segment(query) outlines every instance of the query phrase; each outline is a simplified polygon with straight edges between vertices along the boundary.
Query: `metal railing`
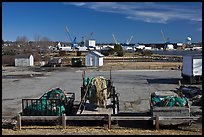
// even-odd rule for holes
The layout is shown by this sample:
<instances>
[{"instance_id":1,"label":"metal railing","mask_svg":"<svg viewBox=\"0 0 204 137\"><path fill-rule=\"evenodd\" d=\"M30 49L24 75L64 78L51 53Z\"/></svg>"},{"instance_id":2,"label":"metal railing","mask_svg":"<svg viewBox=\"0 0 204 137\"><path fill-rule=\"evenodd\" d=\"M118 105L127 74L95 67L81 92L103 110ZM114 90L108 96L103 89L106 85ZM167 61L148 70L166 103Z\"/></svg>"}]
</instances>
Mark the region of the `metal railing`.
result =
<instances>
[{"instance_id":1,"label":"metal railing","mask_svg":"<svg viewBox=\"0 0 204 137\"><path fill-rule=\"evenodd\" d=\"M22 115L25 116L49 116L62 115L62 111L61 106L64 105L62 100L58 99L22 99Z\"/></svg>"}]
</instances>

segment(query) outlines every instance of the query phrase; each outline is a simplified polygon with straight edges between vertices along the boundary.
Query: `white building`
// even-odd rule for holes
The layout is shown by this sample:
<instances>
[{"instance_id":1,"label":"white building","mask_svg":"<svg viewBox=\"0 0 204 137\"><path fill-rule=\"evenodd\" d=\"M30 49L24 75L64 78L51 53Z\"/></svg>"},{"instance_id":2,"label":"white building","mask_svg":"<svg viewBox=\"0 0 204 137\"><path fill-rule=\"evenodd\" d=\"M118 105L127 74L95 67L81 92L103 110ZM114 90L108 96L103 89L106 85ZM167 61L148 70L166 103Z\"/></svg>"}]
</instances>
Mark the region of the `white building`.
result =
<instances>
[{"instance_id":1,"label":"white building","mask_svg":"<svg viewBox=\"0 0 204 137\"><path fill-rule=\"evenodd\" d=\"M85 46L88 47L94 47L95 49L96 45L96 41L94 40L88 40L85 42Z\"/></svg>"},{"instance_id":2,"label":"white building","mask_svg":"<svg viewBox=\"0 0 204 137\"><path fill-rule=\"evenodd\" d=\"M103 66L103 59L104 55L96 51L91 51L87 53L85 57L85 64L86 66L90 66L94 67Z\"/></svg>"},{"instance_id":3,"label":"white building","mask_svg":"<svg viewBox=\"0 0 204 137\"><path fill-rule=\"evenodd\" d=\"M30 55L17 55L15 58L15 66L34 66L34 60L33 55L29 54Z\"/></svg>"},{"instance_id":4,"label":"white building","mask_svg":"<svg viewBox=\"0 0 204 137\"><path fill-rule=\"evenodd\" d=\"M105 48L109 47L113 49L114 49L114 45L100 45L101 50L102 49L106 49Z\"/></svg>"},{"instance_id":5,"label":"white building","mask_svg":"<svg viewBox=\"0 0 204 137\"><path fill-rule=\"evenodd\" d=\"M152 50L152 47L151 46L139 45L135 48L137 49L148 50Z\"/></svg>"},{"instance_id":6,"label":"white building","mask_svg":"<svg viewBox=\"0 0 204 137\"><path fill-rule=\"evenodd\" d=\"M167 44L167 50L173 50L174 48L173 44Z\"/></svg>"},{"instance_id":7,"label":"white building","mask_svg":"<svg viewBox=\"0 0 204 137\"><path fill-rule=\"evenodd\" d=\"M61 51L72 51L72 50L71 46L67 46L63 45L59 42L56 46L58 48L55 48Z\"/></svg>"},{"instance_id":8,"label":"white building","mask_svg":"<svg viewBox=\"0 0 204 137\"><path fill-rule=\"evenodd\" d=\"M184 79L189 80L187 81L191 84L195 84L197 82L202 81L202 54L196 54L192 55L184 55L183 58L183 62L181 75L183 78Z\"/></svg>"},{"instance_id":9,"label":"white building","mask_svg":"<svg viewBox=\"0 0 204 137\"><path fill-rule=\"evenodd\" d=\"M147 50L152 50L152 47L149 47L145 46L144 49Z\"/></svg>"},{"instance_id":10,"label":"white building","mask_svg":"<svg viewBox=\"0 0 204 137\"><path fill-rule=\"evenodd\" d=\"M61 51L72 51L72 48L69 46L65 47L59 47L58 49Z\"/></svg>"},{"instance_id":11,"label":"white building","mask_svg":"<svg viewBox=\"0 0 204 137\"><path fill-rule=\"evenodd\" d=\"M79 51L87 51L87 47L86 46L82 46L82 47L79 46L75 48Z\"/></svg>"},{"instance_id":12,"label":"white building","mask_svg":"<svg viewBox=\"0 0 204 137\"><path fill-rule=\"evenodd\" d=\"M136 49L132 46L122 46L123 50L128 51L129 50L130 51L134 51Z\"/></svg>"},{"instance_id":13,"label":"white building","mask_svg":"<svg viewBox=\"0 0 204 137\"><path fill-rule=\"evenodd\" d=\"M145 45L139 45L135 48L140 49L145 49Z\"/></svg>"}]
</instances>

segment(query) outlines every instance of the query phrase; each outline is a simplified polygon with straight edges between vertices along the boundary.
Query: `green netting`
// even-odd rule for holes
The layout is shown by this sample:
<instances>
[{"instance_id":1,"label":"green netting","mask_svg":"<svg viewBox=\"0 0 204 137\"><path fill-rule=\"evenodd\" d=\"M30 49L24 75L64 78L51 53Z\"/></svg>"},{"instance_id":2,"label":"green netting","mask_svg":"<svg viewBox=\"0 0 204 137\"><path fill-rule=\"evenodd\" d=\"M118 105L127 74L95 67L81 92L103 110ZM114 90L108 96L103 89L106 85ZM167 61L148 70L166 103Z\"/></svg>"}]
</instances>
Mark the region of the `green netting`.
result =
<instances>
[{"instance_id":1,"label":"green netting","mask_svg":"<svg viewBox=\"0 0 204 137\"><path fill-rule=\"evenodd\" d=\"M153 105L156 106L160 106L161 100L161 98L157 97L153 97L152 100Z\"/></svg>"},{"instance_id":2,"label":"green netting","mask_svg":"<svg viewBox=\"0 0 204 137\"><path fill-rule=\"evenodd\" d=\"M182 107L188 105L188 103L187 98L183 97L176 97L168 96L164 98L157 97L153 97L152 100L152 102L154 106L171 106L169 107L176 106L180 106Z\"/></svg>"},{"instance_id":3,"label":"green netting","mask_svg":"<svg viewBox=\"0 0 204 137\"><path fill-rule=\"evenodd\" d=\"M175 98L175 100L178 106L185 106L187 103L187 99L185 98Z\"/></svg>"},{"instance_id":4,"label":"green netting","mask_svg":"<svg viewBox=\"0 0 204 137\"><path fill-rule=\"evenodd\" d=\"M58 115L58 116L65 112L65 106L62 100L65 100L65 96L62 90L58 88L54 89L53 89L45 93L41 98L37 100L32 100L34 101L30 103L32 104L30 105L26 108L31 114L29 115ZM59 99L60 100L55 100L55 99Z\"/></svg>"},{"instance_id":5,"label":"green netting","mask_svg":"<svg viewBox=\"0 0 204 137\"><path fill-rule=\"evenodd\" d=\"M97 96L98 98L98 95L96 94L100 94L99 96L103 97L104 96L103 93L106 89L107 93L107 96L109 99L110 95L110 89L111 85L110 80L107 79L101 76L97 76L99 77L89 77L91 78L86 77L84 78L83 83L88 90L87 94L86 99L89 100L90 103L95 104L96 104L98 100ZM97 92L98 90L98 93Z\"/></svg>"}]
</instances>

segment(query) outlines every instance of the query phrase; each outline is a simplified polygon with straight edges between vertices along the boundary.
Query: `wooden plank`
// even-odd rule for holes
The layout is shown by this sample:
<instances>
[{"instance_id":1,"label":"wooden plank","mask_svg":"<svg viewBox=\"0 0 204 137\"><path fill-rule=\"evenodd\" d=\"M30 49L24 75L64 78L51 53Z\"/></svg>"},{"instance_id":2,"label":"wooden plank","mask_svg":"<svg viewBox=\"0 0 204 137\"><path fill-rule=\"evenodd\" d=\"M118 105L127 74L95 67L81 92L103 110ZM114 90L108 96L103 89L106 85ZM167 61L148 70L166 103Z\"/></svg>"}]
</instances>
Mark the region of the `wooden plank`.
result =
<instances>
[{"instance_id":1,"label":"wooden plank","mask_svg":"<svg viewBox=\"0 0 204 137\"><path fill-rule=\"evenodd\" d=\"M159 121L160 119L158 115L156 115L155 126L156 130L159 130Z\"/></svg>"},{"instance_id":2,"label":"wooden plank","mask_svg":"<svg viewBox=\"0 0 204 137\"><path fill-rule=\"evenodd\" d=\"M181 120L196 120L200 118L201 117L165 117L167 116L164 117L160 116L159 119L162 120L171 120L175 119L176 121L176 119Z\"/></svg>"},{"instance_id":3,"label":"wooden plank","mask_svg":"<svg viewBox=\"0 0 204 137\"><path fill-rule=\"evenodd\" d=\"M108 129L111 129L111 115L108 115Z\"/></svg>"},{"instance_id":4,"label":"wooden plank","mask_svg":"<svg viewBox=\"0 0 204 137\"><path fill-rule=\"evenodd\" d=\"M82 115L70 116L66 116L66 120L108 120L108 115L104 114L105 115L90 115L86 114L88 115ZM111 120L153 120L157 119L155 117L147 116L123 116L115 115L111 115ZM61 117L59 116L21 116L21 120L25 121L28 120L56 120ZM159 119L160 120L171 120L175 119L182 120L197 120L201 117L164 117L160 116ZM13 118L13 116L2 116L2 118Z\"/></svg>"},{"instance_id":5,"label":"wooden plank","mask_svg":"<svg viewBox=\"0 0 204 137\"><path fill-rule=\"evenodd\" d=\"M111 129L111 117L112 109L110 108L108 108L108 129Z\"/></svg>"},{"instance_id":6,"label":"wooden plank","mask_svg":"<svg viewBox=\"0 0 204 137\"><path fill-rule=\"evenodd\" d=\"M111 116L111 120L156 120L156 117L152 117L140 116ZM182 120L196 120L200 118L201 117L161 117L160 115L159 120L171 120L175 119Z\"/></svg>"},{"instance_id":7,"label":"wooden plank","mask_svg":"<svg viewBox=\"0 0 204 137\"><path fill-rule=\"evenodd\" d=\"M103 115L105 116L95 116L91 115L93 116L83 115L85 116L66 116L66 120L103 120L107 119L107 116Z\"/></svg>"},{"instance_id":8,"label":"wooden plank","mask_svg":"<svg viewBox=\"0 0 204 137\"><path fill-rule=\"evenodd\" d=\"M116 95L115 97L116 92L115 91L115 87L112 86L112 83L111 86L112 89L111 89L113 92L113 98L112 96L113 100L113 109L112 107L113 111L113 114L116 114L115 111L116 100L115 99Z\"/></svg>"},{"instance_id":9,"label":"wooden plank","mask_svg":"<svg viewBox=\"0 0 204 137\"><path fill-rule=\"evenodd\" d=\"M63 129L66 129L66 115L64 113L62 116L62 125Z\"/></svg>"},{"instance_id":10,"label":"wooden plank","mask_svg":"<svg viewBox=\"0 0 204 137\"><path fill-rule=\"evenodd\" d=\"M137 116L111 116L111 120L152 120L155 118L151 117Z\"/></svg>"},{"instance_id":11,"label":"wooden plank","mask_svg":"<svg viewBox=\"0 0 204 137\"><path fill-rule=\"evenodd\" d=\"M22 115L18 114L17 119L17 129L20 130L21 130L21 116Z\"/></svg>"},{"instance_id":12,"label":"wooden plank","mask_svg":"<svg viewBox=\"0 0 204 137\"><path fill-rule=\"evenodd\" d=\"M89 115L96 114L100 114L98 115L103 114L108 114L108 109L104 108L100 108L98 107L94 110L90 110L89 108L91 107L89 105L85 103L85 105L84 103L85 108L82 112L81 114L81 112L80 108L77 112L78 115L83 114L87 114ZM89 110L86 110L87 109Z\"/></svg>"},{"instance_id":13,"label":"wooden plank","mask_svg":"<svg viewBox=\"0 0 204 137\"><path fill-rule=\"evenodd\" d=\"M25 120L23 121L30 120L56 120L60 117L58 116L21 116L21 120Z\"/></svg>"}]
</instances>

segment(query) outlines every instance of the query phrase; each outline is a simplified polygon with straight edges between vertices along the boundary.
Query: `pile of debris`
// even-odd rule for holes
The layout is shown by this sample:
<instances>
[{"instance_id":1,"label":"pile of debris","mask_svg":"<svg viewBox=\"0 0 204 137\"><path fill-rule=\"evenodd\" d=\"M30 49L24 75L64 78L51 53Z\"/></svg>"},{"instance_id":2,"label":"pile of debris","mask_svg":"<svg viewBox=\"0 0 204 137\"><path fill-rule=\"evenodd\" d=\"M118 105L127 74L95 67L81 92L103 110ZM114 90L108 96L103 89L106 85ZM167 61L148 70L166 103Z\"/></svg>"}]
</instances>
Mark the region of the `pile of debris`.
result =
<instances>
[{"instance_id":1,"label":"pile of debris","mask_svg":"<svg viewBox=\"0 0 204 137\"><path fill-rule=\"evenodd\" d=\"M187 106L187 99L184 97L176 97L168 96L164 98L162 98L156 97L152 98L152 100L154 104L154 106L179 106L184 107L182 106Z\"/></svg>"},{"instance_id":2,"label":"pile of debris","mask_svg":"<svg viewBox=\"0 0 204 137\"><path fill-rule=\"evenodd\" d=\"M178 88L177 88L176 92L179 94L181 94L188 98L189 100L189 102L190 100L192 104L190 105L197 106L202 106L202 89L198 88L200 87L192 86L188 86L182 85Z\"/></svg>"},{"instance_id":3,"label":"pile of debris","mask_svg":"<svg viewBox=\"0 0 204 137\"><path fill-rule=\"evenodd\" d=\"M15 118L9 119L2 118L2 128L9 129L14 129L17 123L17 120Z\"/></svg>"}]
</instances>

